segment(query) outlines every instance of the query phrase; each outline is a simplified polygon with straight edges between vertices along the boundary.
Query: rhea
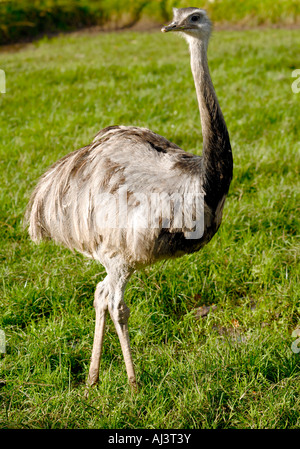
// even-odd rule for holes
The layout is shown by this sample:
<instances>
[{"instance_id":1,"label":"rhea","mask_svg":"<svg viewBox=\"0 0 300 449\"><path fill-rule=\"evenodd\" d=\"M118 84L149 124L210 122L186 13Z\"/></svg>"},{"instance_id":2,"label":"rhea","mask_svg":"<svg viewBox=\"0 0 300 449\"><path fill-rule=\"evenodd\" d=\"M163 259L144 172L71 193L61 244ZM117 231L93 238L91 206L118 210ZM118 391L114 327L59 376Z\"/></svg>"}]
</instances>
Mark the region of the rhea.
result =
<instances>
[{"instance_id":1,"label":"rhea","mask_svg":"<svg viewBox=\"0 0 300 449\"><path fill-rule=\"evenodd\" d=\"M127 282L134 271L163 259L173 258L197 251L210 241L220 226L224 204L232 178L233 162L229 136L211 79L207 59L207 49L212 26L204 9L192 8L173 9L173 22L162 28L162 32L178 32L185 37L189 46L192 70L200 112L203 141L202 157L188 153L163 137L145 128L126 126L109 126L98 132L91 144L70 153L51 166L40 179L29 201L26 216L32 240L51 239L100 262L105 268L107 275L96 287L94 305L96 317L94 339L87 385L95 385L99 379L99 368L104 336L106 315L108 311L116 328L124 358L130 386L136 387L136 377L131 353L128 327L129 309L124 300L124 293ZM201 213L195 215L196 201L185 201L183 208L176 207L183 204L173 198L203 198ZM145 222L150 202L153 225ZM196 215L202 222L201 232L195 233ZM157 198L160 207L154 207L149 198ZM184 213L187 217L190 211L190 218L186 221L180 219Z\"/></svg>"}]
</instances>

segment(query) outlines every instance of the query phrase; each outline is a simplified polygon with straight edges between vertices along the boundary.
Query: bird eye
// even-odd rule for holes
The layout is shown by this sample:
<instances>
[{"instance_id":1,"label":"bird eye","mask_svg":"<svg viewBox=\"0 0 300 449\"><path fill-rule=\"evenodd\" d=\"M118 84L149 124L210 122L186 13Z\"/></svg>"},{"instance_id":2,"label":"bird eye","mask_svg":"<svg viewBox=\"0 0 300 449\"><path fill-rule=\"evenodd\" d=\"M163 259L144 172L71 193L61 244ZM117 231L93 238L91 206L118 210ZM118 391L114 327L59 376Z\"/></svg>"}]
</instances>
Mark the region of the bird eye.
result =
<instances>
[{"instance_id":1,"label":"bird eye","mask_svg":"<svg viewBox=\"0 0 300 449\"><path fill-rule=\"evenodd\" d=\"M194 15L191 17L191 21L193 22L197 22L200 18L200 16L198 15Z\"/></svg>"}]
</instances>

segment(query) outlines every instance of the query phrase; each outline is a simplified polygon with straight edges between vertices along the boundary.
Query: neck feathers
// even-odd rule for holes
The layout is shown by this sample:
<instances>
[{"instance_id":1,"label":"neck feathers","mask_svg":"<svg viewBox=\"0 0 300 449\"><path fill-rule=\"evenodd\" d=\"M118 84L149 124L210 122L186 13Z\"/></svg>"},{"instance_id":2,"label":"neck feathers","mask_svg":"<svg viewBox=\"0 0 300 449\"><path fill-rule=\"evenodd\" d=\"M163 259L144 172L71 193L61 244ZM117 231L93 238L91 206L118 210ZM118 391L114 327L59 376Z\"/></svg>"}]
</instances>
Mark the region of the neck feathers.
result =
<instances>
[{"instance_id":1,"label":"neck feathers","mask_svg":"<svg viewBox=\"0 0 300 449\"><path fill-rule=\"evenodd\" d=\"M206 194L206 199L210 201L212 206L215 207L223 196L227 194L232 176L232 169L233 165L231 148L229 136L226 125L212 82L209 71L207 60L207 43L203 42L198 39L190 38L189 42L191 57L191 67L194 79L200 113L203 139L203 158L204 180L204 187Z\"/></svg>"}]
</instances>

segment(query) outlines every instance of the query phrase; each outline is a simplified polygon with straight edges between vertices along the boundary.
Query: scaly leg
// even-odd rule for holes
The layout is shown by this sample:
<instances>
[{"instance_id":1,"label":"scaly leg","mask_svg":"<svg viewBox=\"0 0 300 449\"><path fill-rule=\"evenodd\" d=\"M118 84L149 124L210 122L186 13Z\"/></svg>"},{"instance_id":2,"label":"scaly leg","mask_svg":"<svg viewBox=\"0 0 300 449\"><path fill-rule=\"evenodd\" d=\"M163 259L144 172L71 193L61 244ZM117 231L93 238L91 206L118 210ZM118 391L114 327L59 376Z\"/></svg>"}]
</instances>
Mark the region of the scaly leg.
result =
<instances>
[{"instance_id":1,"label":"scaly leg","mask_svg":"<svg viewBox=\"0 0 300 449\"><path fill-rule=\"evenodd\" d=\"M106 277L103 281L98 284L95 293L94 305L96 314L95 330L94 337L93 347L90 366L88 380L88 385L92 386L98 382L99 378L99 368L102 350L104 334L105 330L105 323L108 304L107 302L109 294L108 277Z\"/></svg>"},{"instance_id":2,"label":"scaly leg","mask_svg":"<svg viewBox=\"0 0 300 449\"><path fill-rule=\"evenodd\" d=\"M135 372L131 352L128 327L128 320L130 311L123 298L126 285L131 274L129 273L120 272L118 278L115 276L109 281L112 282L110 286L112 294L109 298L108 307L110 314L115 326L119 339L125 363L127 373L130 385L135 390L137 390L137 386Z\"/></svg>"}]
</instances>

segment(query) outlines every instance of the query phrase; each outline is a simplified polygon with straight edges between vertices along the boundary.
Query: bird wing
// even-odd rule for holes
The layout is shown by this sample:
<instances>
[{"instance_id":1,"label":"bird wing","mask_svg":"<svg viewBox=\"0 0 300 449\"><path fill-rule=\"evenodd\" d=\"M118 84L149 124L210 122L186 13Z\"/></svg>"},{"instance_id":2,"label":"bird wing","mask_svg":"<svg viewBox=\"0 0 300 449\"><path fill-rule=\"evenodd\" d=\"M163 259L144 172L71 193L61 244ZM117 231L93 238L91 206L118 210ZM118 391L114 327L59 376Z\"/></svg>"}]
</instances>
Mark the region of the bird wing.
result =
<instances>
[{"instance_id":1,"label":"bird wing","mask_svg":"<svg viewBox=\"0 0 300 449\"><path fill-rule=\"evenodd\" d=\"M101 156L98 166L100 170L104 169L110 180L108 188L113 190L116 188L114 174L121 171L124 177L123 182L127 182L128 186L136 191L163 190L169 193L189 187L185 185L187 181L199 180L202 166L202 158L198 156L188 153L172 142L148 129L144 128L119 126L111 126L100 131L95 137L92 145ZM105 175L103 179L108 179Z\"/></svg>"},{"instance_id":2,"label":"bird wing","mask_svg":"<svg viewBox=\"0 0 300 449\"><path fill-rule=\"evenodd\" d=\"M147 255L148 259L140 263L148 263L153 255L153 246L162 229L167 229L169 233L188 232L193 224L192 218L183 224L181 215L186 213L173 205L180 204L181 195L202 192L201 177L202 159L183 150L163 137L145 128L115 126L103 129L95 137L91 144L67 155L50 167L40 180L30 202L30 233L33 240L49 237L69 247L96 258L100 246L112 251L124 249L129 254L127 259L138 260ZM188 202L183 207L191 208ZM143 247L148 244L148 251ZM136 251L142 253L140 258ZM152 203L149 207L149 197Z\"/></svg>"}]
</instances>

